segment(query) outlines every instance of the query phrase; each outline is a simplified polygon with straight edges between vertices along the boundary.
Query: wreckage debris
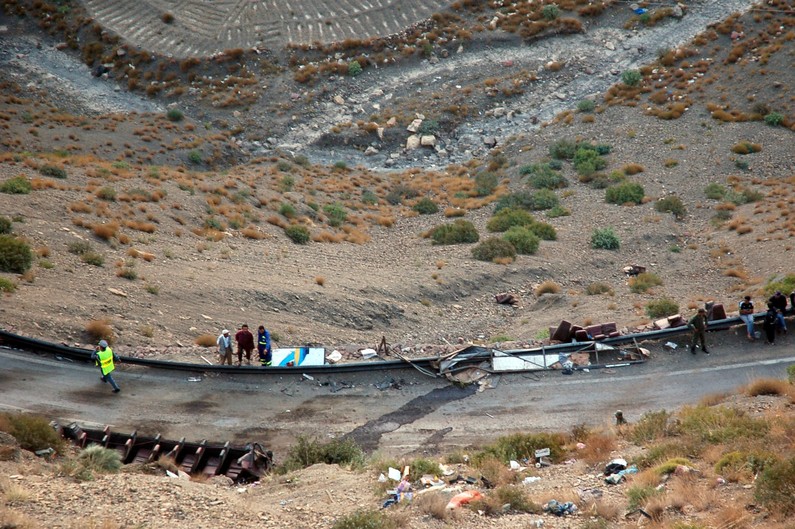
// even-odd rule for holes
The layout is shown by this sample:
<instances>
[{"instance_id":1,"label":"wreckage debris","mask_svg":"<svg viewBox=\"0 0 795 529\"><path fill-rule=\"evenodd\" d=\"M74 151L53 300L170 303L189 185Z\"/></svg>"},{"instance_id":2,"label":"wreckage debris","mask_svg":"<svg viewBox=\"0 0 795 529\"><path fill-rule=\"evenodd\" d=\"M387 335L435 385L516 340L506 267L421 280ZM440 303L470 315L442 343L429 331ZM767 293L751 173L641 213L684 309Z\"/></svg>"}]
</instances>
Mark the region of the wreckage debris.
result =
<instances>
[{"instance_id":1,"label":"wreckage debris","mask_svg":"<svg viewBox=\"0 0 795 529\"><path fill-rule=\"evenodd\" d=\"M198 443L186 442L185 437L178 441L161 439L160 433L154 437L140 436L135 431L130 434L113 433L108 425L103 430L93 429L84 429L75 423L63 428L55 423L54 428L65 438L82 448L92 444L98 445L120 452L122 464L141 463L151 463L164 456L173 460L178 469L187 474L195 474L199 473L209 476L223 475L238 483L256 481L273 469L273 452L264 449L257 443L248 444L243 447L233 446L228 442L222 445L212 444L205 440Z\"/></svg>"}]
</instances>

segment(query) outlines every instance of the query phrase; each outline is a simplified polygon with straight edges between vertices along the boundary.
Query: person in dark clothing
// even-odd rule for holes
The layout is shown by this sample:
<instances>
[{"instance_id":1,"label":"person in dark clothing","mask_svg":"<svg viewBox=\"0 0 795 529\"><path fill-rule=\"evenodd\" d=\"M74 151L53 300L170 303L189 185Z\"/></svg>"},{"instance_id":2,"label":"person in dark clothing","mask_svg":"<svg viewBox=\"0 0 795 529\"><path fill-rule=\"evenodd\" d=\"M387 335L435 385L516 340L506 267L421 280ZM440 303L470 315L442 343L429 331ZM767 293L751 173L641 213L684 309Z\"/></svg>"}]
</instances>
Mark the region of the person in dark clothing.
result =
<instances>
[{"instance_id":1,"label":"person in dark clothing","mask_svg":"<svg viewBox=\"0 0 795 529\"><path fill-rule=\"evenodd\" d=\"M271 366L272 362L272 354L270 334L262 325L258 327L257 340L257 347L259 355L260 363L263 367Z\"/></svg>"},{"instance_id":2,"label":"person in dark clothing","mask_svg":"<svg viewBox=\"0 0 795 529\"><path fill-rule=\"evenodd\" d=\"M775 335L778 313L777 309L772 303L768 303L768 310L764 317L763 324L763 328L765 332L766 340L769 345L773 345L775 341Z\"/></svg>"},{"instance_id":3,"label":"person in dark clothing","mask_svg":"<svg viewBox=\"0 0 795 529\"><path fill-rule=\"evenodd\" d=\"M245 351L246 357L247 365L251 365L251 355L254 348L254 338L252 333L250 332L247 324L243 324L240 330L236 333L235 338L237 345L237 353L238 359L237 366L241 366L243 353Z\"/></svg>"},{"instance_id":4,"label":"person in dark clothing","mask_svg":"<svg viewBox=\"0 0 795 529\"><path fill-rule=\"evenodd\" d=\"M696 354L695 349L698 341L700 340L702 351L706 354L710 354L706 347L705 340L705 336L707 324L706 319L706 309L700 308L697 313L688 321L688 326L692 331L693 333L690 350L691 354Z\"/></svg>"},{"instance_id":5,"label":"person in dark clothing","mask_svg":"<svg viewBox=\"0 0 795 529\"><path fill-rule=\"evenodd\" d=\"M790 295L790 310L793 315L795 315L795 291L793 291Z\"/></svg>"},{"instance_id":6,"label":"person in dark clothing","mask_svg":"<svg viewBox=\"0 0 795 529\"><path fill-rule=\"evenodd\" d=\"M745 296L744 300L739 303L739 317L746 324L747 336L750 341L754 340L754 307L750 296Z\"/></svg>"},{"instance_id":7,"label":"person in dark clothing","mask_svg":"<svg viewBox=\"0 0 795 529\"><path fill-rule=\"evenodd\" d=\"M776 312L778 326L779 326L786 335L787 332L786 323L784 317L787 305L787 299L785 295L783 295L781 291L776 291L774 295L768 300L769 304L768 306L772 305Z\"/></svg>"}]
</instances>

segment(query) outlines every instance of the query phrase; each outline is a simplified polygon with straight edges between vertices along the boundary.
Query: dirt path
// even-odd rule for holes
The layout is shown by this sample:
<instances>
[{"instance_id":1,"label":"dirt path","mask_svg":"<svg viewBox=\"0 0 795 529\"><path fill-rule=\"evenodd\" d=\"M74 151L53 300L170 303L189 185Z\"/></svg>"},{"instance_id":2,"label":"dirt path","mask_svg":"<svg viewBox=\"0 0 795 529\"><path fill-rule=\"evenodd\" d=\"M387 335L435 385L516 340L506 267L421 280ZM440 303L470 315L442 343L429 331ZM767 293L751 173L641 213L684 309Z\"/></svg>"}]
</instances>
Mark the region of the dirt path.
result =
<instances>
[{"instance_id":1,"label":"dirt path","mask_svg":"<svg viewBox=\"0 0 795 529\"><path fill-rule=\"evenodd\" d=\"M324 376L309 380L300 375L202 376L200 381L190 381L196 375L122 366L116 378L124 390L117 396L101 383L94 366L44 358L2 349L0 353L2 394L0 408L33 411L67 422L76 421L89 425L109 424L120 431L160 432L167 437L178 438L245 441L258 439L282 455L298 435L326 437L350 434L369 451L391 453L430 452L485 442L497 435L518 431L566 431L576 424L600 425L610 420L613 411L620 408L631 421L648 411L674 408L712 394L728 391L759 377L782 377L788 364L795 362L795 349L790 339L775 347L750 349L732 333L715 336L712 356L665 352L660 344L650 344L653 358L648 364L625 369L595 370L564 377L558 372L491 376L489 389L479 392L473 387L457 388L442 380L428 378L412 370ZM378 390L375 384L394 377L401 389ZM343 383L351 387L334 392L332 382Z\"/></svg>"}]
</instances>

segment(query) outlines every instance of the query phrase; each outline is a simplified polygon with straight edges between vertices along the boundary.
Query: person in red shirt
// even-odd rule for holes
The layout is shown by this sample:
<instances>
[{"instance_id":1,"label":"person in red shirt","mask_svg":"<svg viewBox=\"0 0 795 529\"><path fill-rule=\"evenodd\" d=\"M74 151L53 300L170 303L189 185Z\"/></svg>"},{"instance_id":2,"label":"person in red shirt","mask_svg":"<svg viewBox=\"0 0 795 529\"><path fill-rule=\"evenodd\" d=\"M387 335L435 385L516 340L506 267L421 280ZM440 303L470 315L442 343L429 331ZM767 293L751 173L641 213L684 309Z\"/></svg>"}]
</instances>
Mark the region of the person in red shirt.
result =
<instances>
[{"instance_id":1,"label":"person in red shirt","mask_svg":"<svg viewBox=\"0 0 795 529\"><path fill-rule=\"evenodd\" d=\"M254 338L252 333L250 332L247 324L243 324L240 330L235 334L235 339L237 343L237 353L238 359L237 366L241 366L243 351L246 355L247 365L251 365L251 355L254 348Z\"/></svg>"}]
</instances>

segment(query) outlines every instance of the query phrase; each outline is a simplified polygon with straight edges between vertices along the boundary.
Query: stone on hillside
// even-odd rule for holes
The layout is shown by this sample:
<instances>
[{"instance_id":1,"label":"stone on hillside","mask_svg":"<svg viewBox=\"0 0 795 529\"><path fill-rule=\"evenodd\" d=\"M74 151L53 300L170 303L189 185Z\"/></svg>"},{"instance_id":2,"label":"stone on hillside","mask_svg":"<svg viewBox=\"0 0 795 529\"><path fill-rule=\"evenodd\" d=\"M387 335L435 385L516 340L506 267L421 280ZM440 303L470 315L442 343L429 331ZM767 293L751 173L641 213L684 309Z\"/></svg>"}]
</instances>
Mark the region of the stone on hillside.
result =
<instances>
[{"instance_id":1,"label":"stone on hillside","mask_svg":"<svg viewBox=\"0 0 795 529\"><path fill-rule=\"evenodd\" d=\"M420 136L413 134L407 138L406 145L406 150L415 150L420 147L421 143Z\"/></svg>"},{"instance_id":2,"label":"stone on hillside","mask_svg":"<svg viewBox=\"0 0 795 529\"><path fill-rule=\"evenodd\" d=\"M378 149L372 146L368 146L364 153L366 157L367 156L371 156L379 153Z\"/></svg>"},{"instance_id":3,"label":"stone on hillside","mask_svg":"<svg viewBox=\"0 0 795 529\"><path fill-rule=\"evenodd\" d=\"M407 128L407 131L414 133L416 133L419 129L422 124L423 120L418 118L419 119L414 119L411 123Z\"/></svg>"},{"instance_id":4,"label":"stone on hillside","mask_svg":"<svg viewBox=\"0 0 795 529\"><path fill-rule=\"evenodd\" d=\"M335 95L333 99L334 103L338 104L339 105L344 105L345 103L345 101L343 97L339 95Z\"/></svg>"},{"instance_id":5,"label":"stone on hillside","mask_svg":"<svg viewBox=\"0 0 795 529\"><path fill-rule=\"evenodd\" d=\"M436 144L436 137L433 135L422 135L420 140L420 144L423 146L430 147L434 147Z\"/></svg>"}]
</instances>

